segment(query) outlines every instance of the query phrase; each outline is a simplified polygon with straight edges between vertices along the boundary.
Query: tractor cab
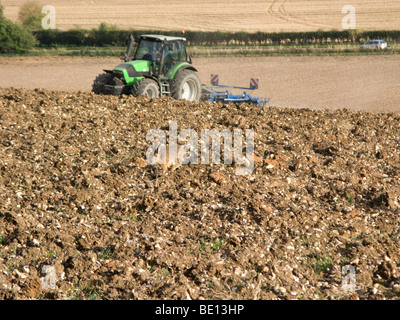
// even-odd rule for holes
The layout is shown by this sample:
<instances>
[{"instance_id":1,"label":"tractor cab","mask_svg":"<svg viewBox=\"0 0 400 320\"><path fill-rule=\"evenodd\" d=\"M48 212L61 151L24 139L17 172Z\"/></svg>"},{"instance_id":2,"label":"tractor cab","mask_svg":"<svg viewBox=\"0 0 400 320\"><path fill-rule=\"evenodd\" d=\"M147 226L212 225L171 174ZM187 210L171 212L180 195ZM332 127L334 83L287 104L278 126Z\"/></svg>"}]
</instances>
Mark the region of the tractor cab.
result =
<instances>
[{"instance_id":1,"label":"tractor cab","mask_svg":"<svg viewBox=\"0 0 400 320\"><path fill-rule=\"evenodd\" d=\"M185 39L183 38L148 35L144 35L139 38L136 51L132 60L144 60L149 61L152 65L153 73L162 77L168 78L168 77L179 63L188 61L186 50L184 43Z\"/></svg>"}]
</instances>

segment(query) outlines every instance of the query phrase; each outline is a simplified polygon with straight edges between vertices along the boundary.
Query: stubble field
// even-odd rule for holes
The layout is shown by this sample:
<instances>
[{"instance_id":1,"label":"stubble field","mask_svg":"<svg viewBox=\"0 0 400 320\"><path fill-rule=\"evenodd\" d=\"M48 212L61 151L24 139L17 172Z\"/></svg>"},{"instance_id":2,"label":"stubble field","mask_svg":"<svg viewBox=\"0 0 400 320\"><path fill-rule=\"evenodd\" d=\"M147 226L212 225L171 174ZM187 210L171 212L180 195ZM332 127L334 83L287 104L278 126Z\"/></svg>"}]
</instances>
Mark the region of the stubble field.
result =
<instances>
[{"instance_id":1,"label":"stubble field","mask_svg":"<svg viewBox=\"0 0 400 320\"><path fill-rule=\"evenodd\" d=\"M366 2L362 0L345 1L301 0L245 1L235 0L231 1L193 0L184 2L177 0L167 1L153 0L145 1L141 0L137 1L116 0L111 2L104 0L83 1L75 0L69 1L53 0L48 2L38 1L43 4L51 4L56 8L57 16L57 27L65 30L74 27L89 28L96 27L103 22L122 28L165 30L178 30L182 29L208 31L242 31L253 32L308 31L342 29L342 20L348 13L342 13L342 8L346 5L352 5L356 10L356 28L363 30L400 30L400 2L395 0ZM13 20L17 19L20 6L27 1L3 0L2 3L5 7L5 16Z\"/></svg>"}]
</instances>

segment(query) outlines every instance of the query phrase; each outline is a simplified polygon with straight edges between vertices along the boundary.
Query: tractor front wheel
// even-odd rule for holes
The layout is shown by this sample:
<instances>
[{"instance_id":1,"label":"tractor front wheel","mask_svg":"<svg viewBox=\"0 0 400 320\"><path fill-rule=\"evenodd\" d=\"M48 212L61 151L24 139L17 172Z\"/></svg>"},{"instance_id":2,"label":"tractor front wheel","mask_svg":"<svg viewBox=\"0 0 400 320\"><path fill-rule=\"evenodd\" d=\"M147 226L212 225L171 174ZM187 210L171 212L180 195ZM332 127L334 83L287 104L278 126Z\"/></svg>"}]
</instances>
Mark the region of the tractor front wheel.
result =
<instances>
[{"instance_id":1,"label":"tractor front wheel","mask_svg":"<svg viewBox=\"0 0 400 320\"><path fill-rule=\"evenodd\" d=\"M102 73L104 74L99 74L94 81L92 87L92 92L93 92L97 94L103 93L102 92L105 84L106 85L113 77L113 75L108 73Z\"/></svg>"},{"instance_id":2,"label":"tractor front wheel","mask_svg":"<svg viewBox=\"0 0 400 320\"><path fill-rule=\"evenodd\" d=\"M158 98L160 97L159 87L157 83L154 80L150 79L142 79L133 89L133 95L137 97L141 96L145 96L151 99Z\"/></svg>"},{"instance_id":3,"label":"tractor front wheel","mask_svg":"<svg viewBox=\"0 0 400 320\"><path fill-rule=\"evenodd\" d=\"M173 84L171 93L173 98L178 100L182 99L190 101L199 101L201 93L201 84L200 80L198 76L195 72L188 70L183 71L179 72L175 79Z\"/></svg>"}]
</instances>

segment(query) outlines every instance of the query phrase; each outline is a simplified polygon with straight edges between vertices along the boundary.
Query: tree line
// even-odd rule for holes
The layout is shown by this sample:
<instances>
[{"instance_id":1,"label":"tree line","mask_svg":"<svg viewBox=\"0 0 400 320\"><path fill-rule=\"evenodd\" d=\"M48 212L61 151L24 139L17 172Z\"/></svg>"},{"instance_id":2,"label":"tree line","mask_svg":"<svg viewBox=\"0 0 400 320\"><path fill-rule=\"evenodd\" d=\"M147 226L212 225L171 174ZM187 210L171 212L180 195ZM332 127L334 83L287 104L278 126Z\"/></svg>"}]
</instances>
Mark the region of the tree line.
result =
<instances>
[{"instance_id":1,"label":"tree line","mask_svg":"<svg viewBox=\"0 0 400 320\"><path fill-rule=\"evenodd\" d=\"M305 44L325 44L330 43L334 44L353 43L358 43L372 39L380 39L389 42L396 42L400 40L400 31L393 30L387 31L367 31L349 30L339 31L333 30L331 31L299 32L258 32L254 33L242 32L224 32L218 31L214 32L192 31L187 31L184 33L177 31L163 31L161 33L170 36L186 37L188 45L194 46L201 45L264 45ZM159 30L122 30L102 24L99 28L87 30L85 29L72 29L67 31L53 30L42 30L34 31L33 34L36 38L41 46L63 45L90 46L125 46L125 37L132 33L136 38L142 34L160 34Z\"/></svg>"}]
</instances>

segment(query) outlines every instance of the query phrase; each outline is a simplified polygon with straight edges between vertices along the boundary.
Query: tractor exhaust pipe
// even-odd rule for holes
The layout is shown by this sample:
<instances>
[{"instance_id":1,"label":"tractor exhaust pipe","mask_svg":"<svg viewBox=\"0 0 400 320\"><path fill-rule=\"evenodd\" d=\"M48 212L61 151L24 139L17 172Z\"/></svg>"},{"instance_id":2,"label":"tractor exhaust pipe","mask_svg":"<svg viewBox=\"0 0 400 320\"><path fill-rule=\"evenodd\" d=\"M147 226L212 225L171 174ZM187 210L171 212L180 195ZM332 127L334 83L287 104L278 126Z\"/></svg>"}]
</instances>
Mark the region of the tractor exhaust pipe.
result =
<instances>
[{"instance_id":1,"label":"tractor exhaust pipe","mask_svg":"<svg viewBox=\"0 0 400 320\"><path fill-rule=\"evenodd\" d=\"M130 57L133 45L135 41L134 37L131 33L128 38L127 36L125 43L126 41L127 48L126 52L124 56L124 62L128 62L130 59Z\"/></svg>"}]
</instances>

